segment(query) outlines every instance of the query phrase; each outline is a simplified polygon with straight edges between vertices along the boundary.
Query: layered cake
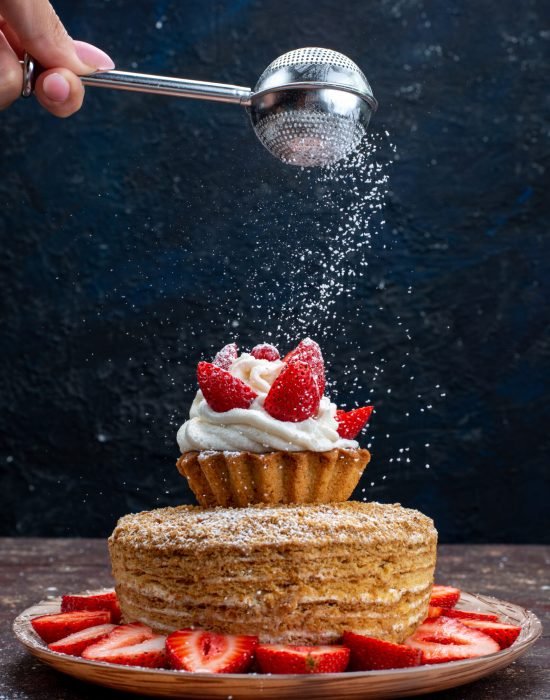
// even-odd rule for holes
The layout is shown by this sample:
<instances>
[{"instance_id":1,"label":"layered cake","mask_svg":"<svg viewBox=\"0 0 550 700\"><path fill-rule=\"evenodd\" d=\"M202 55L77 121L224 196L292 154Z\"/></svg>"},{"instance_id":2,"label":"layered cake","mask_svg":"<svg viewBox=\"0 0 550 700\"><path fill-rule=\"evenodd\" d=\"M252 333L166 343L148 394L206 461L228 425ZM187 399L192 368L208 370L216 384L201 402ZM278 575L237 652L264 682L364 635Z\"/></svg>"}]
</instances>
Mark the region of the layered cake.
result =
<instances>
[{"instance_id":1,"label":"layered cake","mask_svg":"<svg viewBox=\"0 0 550 700\"><path fill-rule=\"evenodd\" d=\"M370 405L346 411L337 408L325 394L324 362L318 344L308 338L281 359L274 346L263 344L240 354L235 344L226 345L212 362L200 362L196 371L199 387L188 418L176 435L182 454L177 464L201 505L161 509L122 517L109 540L113 573L124 620L144 622L160 633L192 627L227 634L257 635L263 643L322 644L338 641L347 630L394 642L406 640L427 615L435 565L437 533L430 519L418 512L395 505L347 501L371 456L355 439L373 412Z\"/></svg>"},{"instance_id":2,"label":"layered cake","mask_svg":"<svg viewBox=\"0 0 550 700\"><path fill-rule=\"evenodd\" d=\"M344 631L351 630L397 643L407 638L426 617L435 566L437 533L430 519L418 512L395 505L351 502L314 505L255 506L239 509L205 509L194 506L167 508L122 517L109 541L116 590L125 619L141 621L161 632L193 626L230 634L258 635L261 642L320 644L338 640Z\"/></svg>"},{"instance_id":3,"label":"layered cake","mask_svg":"<svg viewBox=\"0 0 550 700\"><path fill-rule=\"evenodd\" d=\"M347 412L338 410L325 394L324 361L318 344L307 338L281 360L276 348L267 344L258 345L249 353L240 354L235 344L226 345L211 362L200 362L197 369L199 388L191 408L189 418L178 431L177 439L182 455L176 465L186 478L199 503L204 506L243 506L254 503L313 503L344 501L349 498L370 459L369 451L361 448L354 438L370 417L373 407L367 406Z\"/></svg>"}]
</instances>

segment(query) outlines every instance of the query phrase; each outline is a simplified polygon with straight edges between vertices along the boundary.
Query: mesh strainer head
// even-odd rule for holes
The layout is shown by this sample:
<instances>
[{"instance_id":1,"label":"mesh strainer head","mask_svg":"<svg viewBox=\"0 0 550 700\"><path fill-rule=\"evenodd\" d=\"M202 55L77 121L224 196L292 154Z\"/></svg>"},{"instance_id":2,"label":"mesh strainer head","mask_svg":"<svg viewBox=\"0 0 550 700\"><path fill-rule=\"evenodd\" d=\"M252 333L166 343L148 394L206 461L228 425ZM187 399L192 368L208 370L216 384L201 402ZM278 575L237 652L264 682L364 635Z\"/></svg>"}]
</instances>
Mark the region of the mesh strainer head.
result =
<instances>
[{"instance_id":1,"label":"mesh strainer head","mask_svg":"<svg viewBox=\"0 0 550 700\"><path fill-rule=\"evenodd\" d=\"M368 82L358 66L345 56L335 51L317 48L305 48L286 53L268 66L257 83L250 102L249 111L254 128L261 142L271 153L284 162L307 167L328 165L344 157L356 148L365 133L372 113L377 105Z\"/></svg>"}]
</instances>

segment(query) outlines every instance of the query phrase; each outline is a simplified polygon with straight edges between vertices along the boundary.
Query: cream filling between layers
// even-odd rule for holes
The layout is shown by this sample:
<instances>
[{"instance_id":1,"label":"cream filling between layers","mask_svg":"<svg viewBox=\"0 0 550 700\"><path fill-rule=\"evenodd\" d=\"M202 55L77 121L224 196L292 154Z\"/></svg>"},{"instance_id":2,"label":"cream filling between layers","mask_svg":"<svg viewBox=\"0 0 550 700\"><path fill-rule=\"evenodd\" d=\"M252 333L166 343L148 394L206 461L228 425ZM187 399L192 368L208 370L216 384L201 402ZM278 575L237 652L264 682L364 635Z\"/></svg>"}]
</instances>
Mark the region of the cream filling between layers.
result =
<instances>
[{"instance_id":1,"label":"cream filling between layers","mask_svg":"<svg viewBox=\"0 0 550 700\"><path fill-rule=\"evenodd\" d=\"M277 420L264 410L264 401L271 387L284 365L283 361L270 361L256 358L244 352L230 367L230 373L242 380L256 392L257 396L248 409L235 409L225 412L216 412L209 406L199 389L191 407L189 420L182 425L177 434L177 441L181 452L210 450L217 451L245 451L259 453L274 451L304 451L323 452L335 449L357 449L358 441L341 439L337 431L336 407L327 396L322 398L316 415L303 421L295 423Z\"/></svg>"}]
</instances>

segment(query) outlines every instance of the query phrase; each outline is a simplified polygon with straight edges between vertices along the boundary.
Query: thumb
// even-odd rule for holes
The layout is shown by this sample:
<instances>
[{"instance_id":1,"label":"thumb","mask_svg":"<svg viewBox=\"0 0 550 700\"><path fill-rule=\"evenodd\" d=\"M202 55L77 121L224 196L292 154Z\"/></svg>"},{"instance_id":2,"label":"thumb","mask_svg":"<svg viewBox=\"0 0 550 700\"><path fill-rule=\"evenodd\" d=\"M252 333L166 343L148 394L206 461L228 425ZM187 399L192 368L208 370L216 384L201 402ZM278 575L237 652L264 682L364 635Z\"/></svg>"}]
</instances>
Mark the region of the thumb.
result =
<instances>
[{"instance_id":1,"label":"thumb","mask_svg":"<svg viewBox=\"0 0 550 700\"><path fill-rule=\"evenodd\" d=\"M4 18L17 35L21 46L27 51L45 68L64 67L77 74L86 74L99 70L109 70L114 68L114 63L107 54L90 44L72 40L48 0L0 0L0 9Z\"/></svg>"}]
</instances>

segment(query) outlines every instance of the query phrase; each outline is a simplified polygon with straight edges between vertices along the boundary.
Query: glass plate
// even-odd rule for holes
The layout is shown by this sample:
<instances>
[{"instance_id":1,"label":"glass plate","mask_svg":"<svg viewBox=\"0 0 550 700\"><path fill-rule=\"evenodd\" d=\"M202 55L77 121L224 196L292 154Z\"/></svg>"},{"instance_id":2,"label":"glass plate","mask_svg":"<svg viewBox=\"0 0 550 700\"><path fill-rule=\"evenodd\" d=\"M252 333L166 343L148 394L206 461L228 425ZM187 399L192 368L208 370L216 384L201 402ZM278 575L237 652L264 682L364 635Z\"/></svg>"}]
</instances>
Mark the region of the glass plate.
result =
<instances>
[{"instance_id":1,"label":"glass plate","mask_svg":"<svg viewBox=\"0 0 550 700\"><path fill-rule=\"evenodd\" d=\"M489 597L463 593L457 607L495 613L505 622L523 627L519 637L511 647L491 655L462 661L392 670L309 675L223 674L189 673L178 671L130 667L91 661L50 651L33 630L30 621L35 616L60 612L60 598L44 601L27 609L16 618L13 628L17 639L37 658L61 672L84 681L127 692L163 698L221 698L233 700L263 698L275 699L294 698L313 700L320 699L376 699L404 697L443 690L471 682L495 672L509 665L528 650L542 632L542 625L533 613L513 604Z\"/></svg>"}]
</instances>

